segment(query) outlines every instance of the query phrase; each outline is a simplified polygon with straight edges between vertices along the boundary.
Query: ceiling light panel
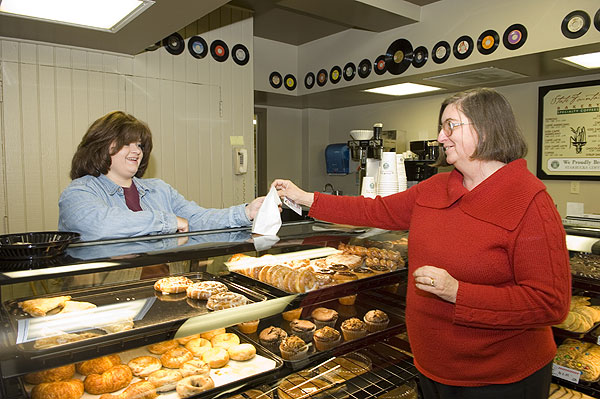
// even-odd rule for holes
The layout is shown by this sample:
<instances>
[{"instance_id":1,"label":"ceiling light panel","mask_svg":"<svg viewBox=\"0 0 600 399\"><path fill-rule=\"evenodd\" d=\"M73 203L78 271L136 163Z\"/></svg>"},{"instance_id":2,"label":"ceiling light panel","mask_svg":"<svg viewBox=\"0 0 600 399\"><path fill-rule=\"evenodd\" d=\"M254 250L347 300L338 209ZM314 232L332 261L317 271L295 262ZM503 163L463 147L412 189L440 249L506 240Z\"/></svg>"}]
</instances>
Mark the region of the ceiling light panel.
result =
<instances>
[{"instance_id":1,"label":"ceiling light panel","mask_svg":"<svg viewBox=\"0 0 600 399\"><path fill-rule=\"evenodd\" d=\"M401 83L401 84L379 87L371 89L365 90L367 92L396 96L401 96L415 94L440 90L440 88L431 86L417 84L411 83Z\"/></svg>"},{"instance_id":2,"label":"ceiling light panel","mask_svg":"<svg viewBox=\"0 0 600 399\"><path fill-rule=\"evenodd\" d=\"M578 67L584 69L589 69L600 68L600 52L596 52L594 53L590 53L560 58L559 61Z\"/></svg>"}]
</instances>

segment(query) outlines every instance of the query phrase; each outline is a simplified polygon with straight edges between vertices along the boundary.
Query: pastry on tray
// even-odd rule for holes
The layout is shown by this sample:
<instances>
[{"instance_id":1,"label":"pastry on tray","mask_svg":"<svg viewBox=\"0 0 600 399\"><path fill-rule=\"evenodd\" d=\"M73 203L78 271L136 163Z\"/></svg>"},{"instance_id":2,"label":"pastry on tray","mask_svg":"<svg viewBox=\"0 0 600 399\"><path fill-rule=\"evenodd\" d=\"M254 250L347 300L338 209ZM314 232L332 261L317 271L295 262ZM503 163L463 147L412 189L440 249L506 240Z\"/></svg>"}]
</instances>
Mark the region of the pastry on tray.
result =
<instances>
[{"instance_id":1,"label":"pastry on tray","mask_svg":"<svg viewBox=\"0 0 600 399\"><path fill-rule=\"evenodd\" d=\"M72 296L57 296L59 297L41 298L34 299L18 302L18 306L26 312L32 316L36 317L40 317L45 316L50 311L56 308L63 308L66 302L70 300Z\"/></svg>"}]
</instances>

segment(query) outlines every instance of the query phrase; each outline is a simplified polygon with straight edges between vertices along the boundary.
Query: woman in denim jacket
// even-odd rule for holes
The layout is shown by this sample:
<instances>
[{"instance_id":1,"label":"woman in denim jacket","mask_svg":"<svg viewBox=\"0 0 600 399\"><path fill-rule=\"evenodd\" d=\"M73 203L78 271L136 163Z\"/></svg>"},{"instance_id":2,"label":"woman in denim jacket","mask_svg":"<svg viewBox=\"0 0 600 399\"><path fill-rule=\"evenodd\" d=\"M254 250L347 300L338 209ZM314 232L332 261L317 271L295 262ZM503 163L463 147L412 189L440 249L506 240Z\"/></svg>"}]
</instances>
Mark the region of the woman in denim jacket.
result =
<instances>
[{"instance_id":1,"label":"woman in denim jacket","mask_svg":"<svg viewBox=\"0 0 600 399\"><path fill-rule=\"evenodd\" d=\"M223 209L207 209L187 200L168 184L159 179L141 179L147 168L152 148L151 132L147 124L121 111L114 111L96 120L86 132L73 157L70 175L72 182L62 193L59 200L59 230L79 232L85 241L101 239L238 227L250 225L262 203L264 196L247 203Z\"/></svg>"}]
</instances>

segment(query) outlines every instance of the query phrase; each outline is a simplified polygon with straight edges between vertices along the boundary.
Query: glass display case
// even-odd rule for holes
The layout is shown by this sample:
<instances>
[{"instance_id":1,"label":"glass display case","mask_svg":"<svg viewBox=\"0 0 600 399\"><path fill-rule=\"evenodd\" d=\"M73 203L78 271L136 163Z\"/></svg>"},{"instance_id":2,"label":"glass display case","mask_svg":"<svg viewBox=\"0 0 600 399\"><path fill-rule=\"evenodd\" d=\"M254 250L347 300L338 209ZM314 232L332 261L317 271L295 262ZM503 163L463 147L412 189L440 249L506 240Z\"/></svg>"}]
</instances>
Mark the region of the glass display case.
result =
<instances>
[{"instance_id":1,"label":"glass display case","mask_svg":"<svg viewBox=\"0 0 600 399\"><path fill-rule=\"evenodd\" d=\"M74 242L63 253L53 257L0 261L1 322L0 345L0 398L44 397L41 386L52 379L44 370L72 368L66 380L77 379L83 382L83 398L98 398L104 393L119 394L118 398L134 397L133 388L152 382L160 398L199 397L262 397L266 398L335 397L416 397L416 374L406 342L395 337L404 332L404 298L406 279L406 232L386 232L306 221L284 223L278 237L253 237L246 228L89 242ZM158 384L144 373L130 368L132 373L124 384L93 387L94 379L86 374L82 362L93 359L108 359L109 355L118 355L118 361L92 375L106 373L119 364L133 365L132 361L144 357L160 359L163 371L179 370L184 376L182 364L190 360L202 360L214 366L208 373L195 371L188 375L210 375L214 387L192 379L186 382L185 390ZM222 365L211 357L205 358L200 344L218 333L235 335L244 348L254 348L250 355L225 350L229 361ZM260 332L271 329L303 337L308 349L284 351ZM224 294L201 300L176 287L182 280L185 284L207 282L202 287L223 287ZM385 325L362 323L356 335L343 322L349 319L363 320L374 309L388 316ZM340 341L323 334L321 341L306 335L313 321L319 331L330 325ZM324 307L329 318L317 321L313 312ZM293 319L310 321L308 329L296 329ZM172 276L167 289L156 281ZM159 352L171 345L180 352ZM193 391L201 385L203 391Z\"/></svg>"}]
</instances>

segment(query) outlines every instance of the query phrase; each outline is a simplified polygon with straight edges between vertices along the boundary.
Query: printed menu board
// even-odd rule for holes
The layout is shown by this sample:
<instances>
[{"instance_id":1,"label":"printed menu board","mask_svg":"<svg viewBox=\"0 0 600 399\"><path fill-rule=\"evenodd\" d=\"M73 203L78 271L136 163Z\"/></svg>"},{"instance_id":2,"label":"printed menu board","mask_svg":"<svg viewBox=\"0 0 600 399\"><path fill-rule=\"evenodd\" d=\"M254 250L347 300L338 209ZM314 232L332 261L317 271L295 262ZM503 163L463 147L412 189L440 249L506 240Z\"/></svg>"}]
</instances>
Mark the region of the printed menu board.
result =
<instances>
[{"instance_id":1,"label":"printed menu board","mask_svg":"<svg viewBox=\"0 0 600 399\"><path fill-rule=\"evenodd\" d=\"M587 82L543 87L539 87L538 136L538 149L537 176L542 179L589 180L600 180L600 80Z\"/></svg>"}]
</instances>

